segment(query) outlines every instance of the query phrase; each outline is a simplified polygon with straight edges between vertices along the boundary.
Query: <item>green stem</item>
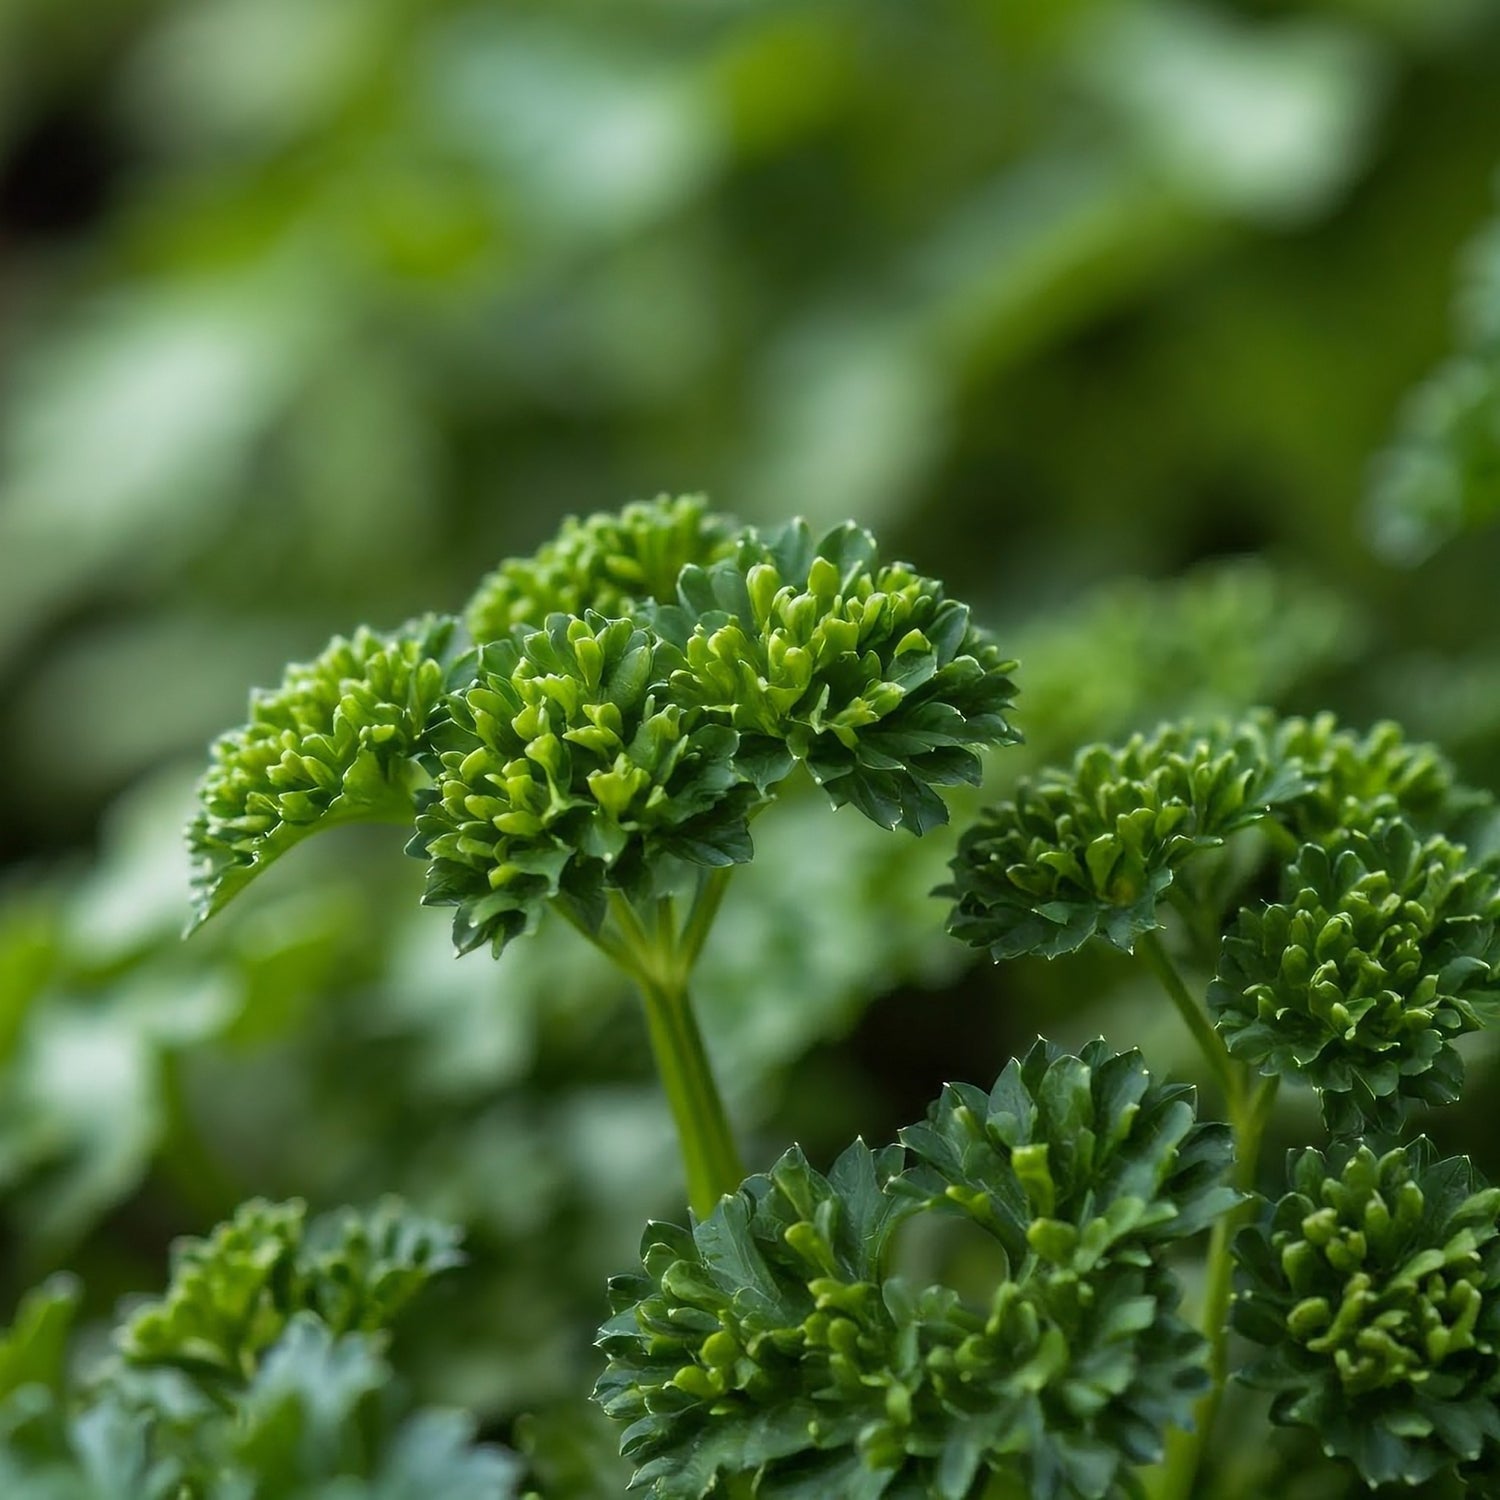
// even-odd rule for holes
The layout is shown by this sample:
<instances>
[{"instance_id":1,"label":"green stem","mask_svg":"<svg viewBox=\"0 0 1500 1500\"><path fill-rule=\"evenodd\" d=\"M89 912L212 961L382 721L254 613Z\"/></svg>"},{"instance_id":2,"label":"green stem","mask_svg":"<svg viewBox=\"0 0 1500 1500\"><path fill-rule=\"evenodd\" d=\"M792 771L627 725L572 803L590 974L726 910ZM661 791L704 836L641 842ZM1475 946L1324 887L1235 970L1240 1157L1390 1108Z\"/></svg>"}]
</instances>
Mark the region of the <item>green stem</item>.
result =
<instances>
[{"instance_id":1,"label":"green stem","mask_svg":"<svg viewBox=\"0 0 1500 1500\"><path fill-rule=\"evenodd\" d=\"M566 901L558 900L553 903L553 909L589 942L628 974L634 976L633 959L622 943L605 929L595 931L581 915Z\"/></svg>"},{"instance_id":2,"label":"green stem","mask_svg":"<svg viewBox=\"0 0 1500 1500\"><path fill-rule=\"evenodd\" d=\"M1214 1225L1209 1246L1200 1327L1209 1347L1210 1388L1196 1407L1192 1431L1177 1429L1170 1433L1160 1483L1153 1491L1156 1500L1190 1500L1202 1459L1218 1415L1228 1377L1228 1319L1233 1290L1232 1240L1240 1226L1254 1210L1253 1198L1222 1216ZM1276 1097L1278 1078L1262 1079L1236 1129L1235 1186L1248 1195L1254 1191L1263 1136Z\"/></svg>"},{"instance_id":3,"label":"green stem","mask_svg":"<svg viewBox=\"0 0 1500 1500\"><path fill-rule=\"evenodd\" d=\"M1238 1130L1244 1106L1243 1072L1232 1059L1221 1037L1200 1005L1189 990L1167 952L1157 930L1151 930L1139 940L1137 951L1158 979L1189 1029L1222 1091L1233 1122Z\"/></svg>"},{"instance_id":4,"label":"green stem","mask_svg":"<svg viewBox=\"0 0 1500 1500\"><path fill-rule=\"evenodd\" d=\"M684 1166L690 1207L700 1219L710 1214L722 1196L737 1190L745 1174L696 1019L689 991L690 971L723 894L723 872L715 870L699 887L698 894L681 934L676 933L674 904L670 896L657 900L646 919L620 891L610 894L610 910L614 931L591 936L633 980L642 998L653 1056L675 1125Z\"/></svg>"},{"instance_id":5,"label":"green stem","mask_svg":"<svg viewBox=\"0 0 1500 1500\"><path fill-rule=\"evenodd\" d=\"M609 910L620 931L625 947L635 956L649 961L655 958L660 951L659 945L647 931L646 927L632 903L620 891L611 891L609 898Z\"/></svg>"},{"instance_id":6,"label":"green stem","mask_svg":"<svg viewBox=\"0 0 1500 1500\"><path fill-rule=\"evenodd\" d=\"M675 905L670 895L656 901L647 920L621 892L612 892L609 899L610 924L596 931L567 901L554 902L555 909L632 980L642 999L653 1056L675 1125L684 1166L690 1207L701 1220L714 1210L722 1196L736 1191L746 1176L696 1019L689 991L690 974L724 894L729 871L715 868L700 879L694 902L680 933L676 932Z\"/></svg>"},{"instance_id":7,"label":"green stem","mask_svg":"<svg viewBox=\"0 0 1500 1500\"><path fill-rule=\"evenodd\" d=\"M1138 950L1178 1010L1222 1090L1236 1146L1235 1184L1247 1197L1246 1202L1220 1217L1213 1227L1207 1256L1200 1327L1209 1348L1210 1389L1196 1407L1193 1430L1175 1430L1169 1434L1164 1463L1153 1491L1156 1500L1190 1500L1217 1415L1228 1376L1228 1317L1233 1291L1232 1238L1253 1205L1248 1196L1254 1190L1263 1133L1274 1102L1277 1079L1264 1080L1251 1094L1246 1070L1231 1057L1223 1041L1177 969L1156 930L1144 935Z\"/></svg>"},{"instance_id":8,"label":"green stem","mask_svg":"<svg viewBox=\"0 0 1500 1500\"><path fill-rule=\"evenodd\" d=\"M682 962L690 969L700 954L728 886L731 871L730 867L716 867L703 872L700 876L695 896L678 944L678 953Z\"/></svg>"},{"instance_id":9,"label":"green stem","mask_svg":"<svg viewBox=\"0 0 1500 1500\"><path fill-rule=\"evenodd\" d=\"M745 1175L694 1014L686 983L670 983L638 970L635 977L642 997L654 1058L677 1130L685 1167L690 1208L701 1219L707 1217L725 1194L736 1192Z\"/></svg>"}]
</instances>

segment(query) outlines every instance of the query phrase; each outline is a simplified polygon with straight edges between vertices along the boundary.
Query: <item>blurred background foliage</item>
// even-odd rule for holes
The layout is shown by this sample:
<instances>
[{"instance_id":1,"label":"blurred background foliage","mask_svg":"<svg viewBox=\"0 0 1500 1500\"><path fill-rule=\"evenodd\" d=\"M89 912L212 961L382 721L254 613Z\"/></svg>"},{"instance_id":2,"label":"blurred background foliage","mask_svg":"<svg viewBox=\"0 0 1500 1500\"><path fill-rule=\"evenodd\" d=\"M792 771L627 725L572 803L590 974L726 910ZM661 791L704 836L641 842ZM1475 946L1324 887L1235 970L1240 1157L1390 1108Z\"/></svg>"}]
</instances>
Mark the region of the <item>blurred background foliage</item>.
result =
<instances>
[{"instance_id":1,"label":"blurred background foliage","mask_svg":"<svg viewBox=\"0 0 1500 1500\"><path fill-rule=\"evenodd\" d=\"M857 518L975 607L1021 660L1023 749L996 755L990 792L1041 763L1180 711L1333 707L1357 724L1388 714L1440 741L1481 785L1500 782L1500 664L1494 608L1500 487L1500 232L1494 228L1500 11L1490 0L1244 0L1240 3L773 0L0 0L0 1323L24 1286L64 1263L86 1272L94 1312L160 1279L165 1246L256 1192L328 1205L396 1191L465 1225L473 1258L404 1351L422 1393L475 1408L495 1434L526 1443L549 1496L618 1495L609 1442L585 1407L604 1276L628 1263L645 1216L679 1213L670 1132L632 1002L566 931L457 964L396 837L350 829L306 847L188 945L182 826L207 738L242 716L246 690L350 627L458 606L497 558L534 547L562 518L666 490L702 490L748 520ZM1115 954L981 971L942 932L943 835L915 844L807 800L766 818L704 961L703 1019L758 1165L797 1136L822 1160L856 1132L883 1142L956 1074L984 1083L1038 1027L1067 1042L1099 1032L1191 1073L1173 1024ZM1301 1450L1221 1454L1225 1496L1293 1474L1324 1496L1332 1482ZM1442 1128L1464 1146L1483 1102Z\"/></svg>"}]
</instances>

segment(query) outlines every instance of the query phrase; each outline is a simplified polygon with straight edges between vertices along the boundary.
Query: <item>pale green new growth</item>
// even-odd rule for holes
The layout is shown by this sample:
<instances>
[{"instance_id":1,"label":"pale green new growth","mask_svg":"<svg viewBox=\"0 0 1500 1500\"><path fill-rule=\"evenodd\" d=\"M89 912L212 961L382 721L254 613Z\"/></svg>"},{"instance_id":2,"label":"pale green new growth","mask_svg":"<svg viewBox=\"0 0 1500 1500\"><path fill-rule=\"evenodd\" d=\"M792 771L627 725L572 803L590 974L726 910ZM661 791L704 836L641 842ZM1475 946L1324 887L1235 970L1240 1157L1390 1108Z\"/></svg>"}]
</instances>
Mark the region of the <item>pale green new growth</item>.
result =
<instances>
[{"instance_id":1,"label":"pale green new growth","mask_svg":"<svg viewBox=\"0 0 1500 1500\"><path fill-rule=\"evenodd\" d=\"M1017 740L1005 717L1016 691L1008 675L1015 667L971 621L967 607L946 598L942 585L899 562L881 562L876 539L850 522L815 540L805 523L796 522L779 532L747 534L734 557L709 568L687 568L678 583L679 605L652 611L654 627L682 653L682 665L668 678L672 697L741 733L740 762L756 785L768 787L802 762L836 805L849 802L880 825L923 833L947 820L947 808L935 789L980 779L980 749Z\"/></svg>"},{"instance_id":2,"label":"pale green new growth","mask_svg":"<svg viewBox=\"0 0 1500 1500\"><path fill-rule=\"evenodd\" d=\"M680 572L688 565L707 565L731 554L742 529L729 519L711 513L703 496L662 497L627 505L618 513L566 519L555 539L544 544L532 557L506 560L484 579L465 609L464 619L472 639L480 644L505 637L517 626L542 627L549 616L558 613L581 617L591 610L610 618L633 616L652 602L673 600Z\"/></svg>"},{"instance_id":3,"label":"pale green new growth","mask_svg":"<svg viewBox=\"0 0 1500 1500\"><path fill-rule=\"evenodd\" d=\"M948 817L935 788L978 779L980 749L1016 738L1003 717L1014 694L1008 663L937 582L880 559L874 538L849 524L816 541L802 522L763 536L709 513L701 497L663 498L565 525L533 558L507 561L484 582L466 614L477 650L448 667L454 621L435 617L387 637L362 629L252 701L251 723L217 741L190 836L199 921L218 910L283 851L313 831L357 818L407 818L432 778L412 852L430 858L428 900L459 906L459 947L503 942L532 925L545 902L563 895L595 924L604 887L646 894L666 860L719 866L749 858L746 813L802 762L836 802L852 802L878 823L922 832Z\"/></svg>"},{"instance_id":4,"label":"pale green new growth","mask_svg":"<svg viewBox=\"0 0 1500 1500\"><path fill-rule=\"evenodd\" d=\"M331 1215L304 1230L302 1205L255 1201L204 1241L186 1241L177 1249L172 1285L163 1299L140 1310L116 1336L121 1353L82 1379L70 1380L65 1357L79 1294L68 1282L53 1282L25 1301L12 1331L0 1340L0 1494L20 1500L453 1500L516 1500L518 1464L504 1450L475 1443L474 1421L454 1411L411 1410L383 1355L393 1320L425 1280L456 1262L457 1233L386 1202L372 1212Z\"/></svg>"},{"instance_id":5,"label":"pale green new growth","mask_svg":"<svg viewBox=\"0 0 1500 1500\"><path fill-rule=\"evenodd\" d=\"M453 631L452 619L429 617L385 636L361 627L348 639L336 638L314 663L289 667L280 689L252 694L248 724L219 738L199 789L200 809L187 834L194 862L195 926L214 914L285 851L315 831L354 820L407 821L413 813L413 759L445 687L444 656Z\"/></svg>"},{"instance_id":6,"label":"pale green new growth","mask_svg":"<svg viewBox=\"0 0 1500 1500\"><path fill-rule=\"evenodd\" d=\"M276 1204L252 1199L206 1240L187 1239L174 1246L171 1283L164 1297L137 1310L120 1333L120 1351L132 1364L169 1364L208 1377L240 1381L253 1377L266 1350L278 1341L297 1312L310 1311L336 1335L385 1329L431 1277L462 1263L457 1234L450 1226L418 1217L391 1199L364 1215L346 1211L307 1224L301 1201Z\"/></svg>"}]
</instances>

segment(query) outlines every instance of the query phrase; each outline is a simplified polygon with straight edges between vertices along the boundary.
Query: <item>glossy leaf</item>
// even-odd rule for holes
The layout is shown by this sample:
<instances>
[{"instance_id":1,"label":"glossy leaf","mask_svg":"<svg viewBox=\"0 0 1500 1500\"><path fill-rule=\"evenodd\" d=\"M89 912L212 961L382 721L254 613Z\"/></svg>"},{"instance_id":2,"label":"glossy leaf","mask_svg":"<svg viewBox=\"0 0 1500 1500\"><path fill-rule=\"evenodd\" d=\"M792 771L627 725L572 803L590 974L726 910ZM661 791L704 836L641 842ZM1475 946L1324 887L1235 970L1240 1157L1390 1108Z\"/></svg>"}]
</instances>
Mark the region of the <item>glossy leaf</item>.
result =
<instances>
[{"instance_id":1,"label":"glossy leaf","mask_svg":"<svg viewBox=\"0 0 1500 1500\"><path fill-rule=\"evenodd\" d=\"M1132 1466L1159 1458L1164 1428L1185 1423L1206 1383L1203 1340L1175 1316L1178 1290L1161 1257L1169 1242L1195 1232L1238 1200L1221 1182L1230 1157L1224 1128L1195 1125L1191 1091L1154 1086L1135 1055L1112 1056L1100 1042L1074 1057L1044 1045L1004 1073L992 1092L949 1089L927 1123L902 1134L916 1165L906 1168L901 1148L849 1147L824 1178L795 1148L690 1230L653 1224L642 1242L642 1273L611 1282L612 1317L599 1334L609 1365L595 1396L622 1428L622 1452L636 1467L634 1484L662 1500L693 1500L722 1493L776 1500L818 1495L968 1499L991 1479L1043 1500L1120 1494ZM914 1213L966 1212L997 1239L1004 1270L984 1303L972 1307L945 1285L918 1286L889 1271L893 1231Z\"/></svg>"},{"instance_id":2,"label":"glossy leaf","mask_svg":"<svg viewBox=\"0 0 1500 1500\"><path fill-rule=\"evenodd\" d=\"M1439 1160L1429 1141L1421 1140L1378 1157L1367 1145L1342 1147L1329 1159L1315 1149L1292 1155L1288 1167L1290 1190L1275 1206L1267 1223L1242 1232L1234 1246L1244 1282L1233 1312L1237 1328L1267 1352L1242 1378L1273 1393L1272 1421L1314 1428L1326 1452L1350 1460L1369 1484L1419 1485L1463 1466L1492 1481L1500 1451L1500 1241L1497 1237L1500 1190L1486 1186L1465 1157Z\"/></svg>"},{"instance_id":3,"label":"glossy leaf","mask_svg":"<svg viewBox=\"0 0 1500 1500\"><path fill-rule=\"evenodd\" d=\"M1438 836L1424 841L1405 821L1393 820L1324 844L1307 844L1283 875L1280 901L1243 910L1224 940L1218 972L1207 999L1230 1051L1269 1075L1297 1076L1319 1088L1329 1129L1347 1134L1365 1128L1396 1131L1413 1105L1452 1103L1461 1089L1464 1068L1452 1041L1482 1024L1475 1007L1494 996L1500 951L1500 875L1475 863L1464 848Z\"/></svg>"}]
</instances>

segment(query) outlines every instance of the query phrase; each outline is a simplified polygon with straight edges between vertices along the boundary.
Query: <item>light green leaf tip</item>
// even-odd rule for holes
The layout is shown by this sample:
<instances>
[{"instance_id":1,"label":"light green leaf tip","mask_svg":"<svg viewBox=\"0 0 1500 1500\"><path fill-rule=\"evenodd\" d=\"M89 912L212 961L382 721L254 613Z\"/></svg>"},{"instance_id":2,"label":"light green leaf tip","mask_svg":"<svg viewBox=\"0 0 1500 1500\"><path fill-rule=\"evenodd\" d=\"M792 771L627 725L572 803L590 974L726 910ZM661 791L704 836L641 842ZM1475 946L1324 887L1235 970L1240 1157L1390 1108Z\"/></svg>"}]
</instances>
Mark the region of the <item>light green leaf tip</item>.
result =
<instances>
[{"instance_id":1,"label":"light green leaf tip","mask_svg":"<svg viewBox=\"0 0 1500 1500\"><path fill-rule=\"evenodd\" d=\"M731 554L742 528L730 519L711 512L703 495L659 496L652 501L632 502L618 512L566 518L556 538L543 544L532 556L505 560L483 580L464 611L465 622L472 640L480 644L503 638L518 626L541 628L550 615L560 613L582 618L590 610L610 618L632 617L649 602L674 599L679 573L688 565L707 565Z\"/></svg>"},{"instance_id":2,"label":"light green leaf tip","mask_svg":"<svg viewBox=\"0 0 1500 1500\"><path fill-rule=\"evenodd\" d=\"M351 821L409 820L413 813L414 759L446 686L445 656L455 628L453 619L430 616L386 635L361 627L350 638L337 637L313 663L290 666L279 689L252 694L249 722L214 742L210 766L199 786L199 811L187 831L194 876L194 928L216 913L281 855L314 832Z\"/></svg>"}]
</instances>

